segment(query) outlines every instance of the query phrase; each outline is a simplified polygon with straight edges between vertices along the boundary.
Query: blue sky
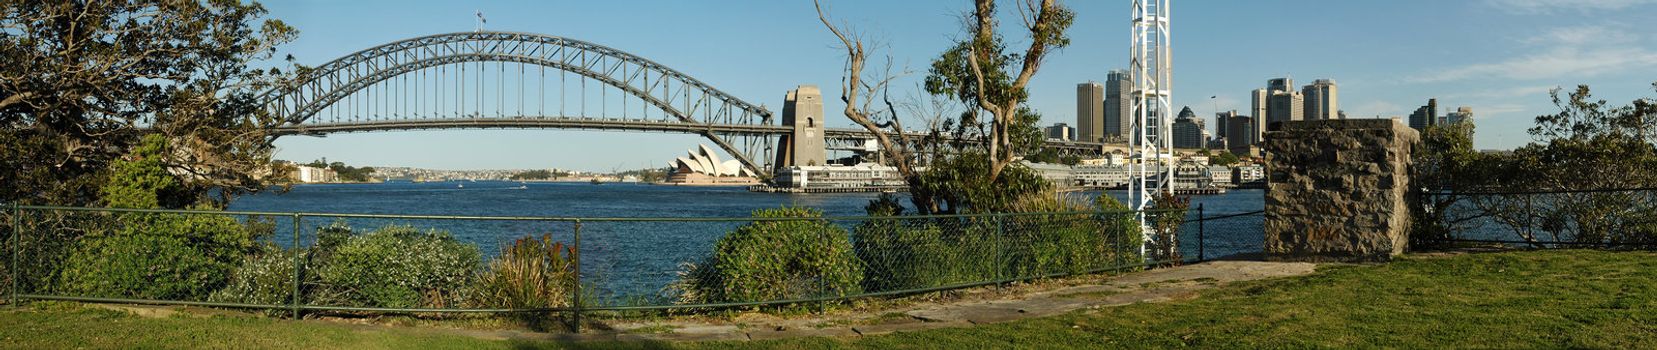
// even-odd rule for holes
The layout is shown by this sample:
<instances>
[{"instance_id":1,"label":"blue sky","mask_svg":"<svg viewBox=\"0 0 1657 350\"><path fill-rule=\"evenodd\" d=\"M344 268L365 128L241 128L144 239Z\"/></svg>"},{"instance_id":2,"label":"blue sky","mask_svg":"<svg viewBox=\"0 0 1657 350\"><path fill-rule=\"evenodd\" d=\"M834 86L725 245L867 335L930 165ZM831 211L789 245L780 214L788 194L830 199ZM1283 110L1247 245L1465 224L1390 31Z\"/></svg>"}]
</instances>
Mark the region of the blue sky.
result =
<instances>
[{"instance_id":1,"label":"blue sky","mask_svg":"<svg viewBox=\"0 0 1657 350\"><path fill-rule=\"evenodd\" d=\"M1341 107L1353 118L1404 115L1436 96L1443 108L1474 107L1478 148L1507 149L1532 141L1525 132L1536 115L1556 112L1547 96L1548 88L1590 84L1598 96L1619 104L1654 95L1651 84L1657 81L1657 32L1648 28L1657 18L1657 0L1350 0L1173 0L1174 102L1210 117L1213 110L1247 109L1247 94L1273 77L1292 76L1300 86L1325 77L1339 82ZM693 1L671 0L627 1L304 1L266 2L270 15L300 29L299 39L282 49L303 64L317 65L364 48L411 37L476 29L475 11L484 12L490 30L532 32L584 40L623 50L667 65L747 101L779 110L785 92L803 83L823 86L830 125L851 125L839 114L838 85L844 60L833 36L821 26L809 0ZM594 171L661 166L705 140L693 135L557 130L450 130L345 134L324 137L290 137L279 140L277 158L306 161L322 157L354 164L412 166L449 169L553 167ZM1075 84L1103 78L1108 70L1127 66L1130 1L1066 1L1079 15L1070 32L1073 45L1052 55L1029 85L1032 95L1028 103L1043 115L1044 123L1075 123ZM880 41L881 52L910 73L897 83L894 95L913 96L930 60L960 35L959 16L969 9L968 1L828 0L830 15ZM1016 23L1011 1L1004 5L1005 23ZM1023 44L1024 34L1008 31L1008 38Z\"/></svg>"}]
</instances>

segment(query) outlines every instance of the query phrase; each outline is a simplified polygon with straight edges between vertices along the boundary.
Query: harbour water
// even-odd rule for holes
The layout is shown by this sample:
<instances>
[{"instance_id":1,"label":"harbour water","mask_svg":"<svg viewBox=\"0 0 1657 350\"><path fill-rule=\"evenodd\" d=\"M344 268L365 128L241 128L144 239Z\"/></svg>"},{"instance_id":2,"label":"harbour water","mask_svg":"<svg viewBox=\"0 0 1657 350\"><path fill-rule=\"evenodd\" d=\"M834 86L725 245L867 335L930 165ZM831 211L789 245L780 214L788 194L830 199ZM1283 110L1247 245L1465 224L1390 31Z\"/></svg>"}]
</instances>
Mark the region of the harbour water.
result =
<instances>
[{"instance_id":1,"label":"harbour water","mask_svg":"<svg viewBox=\"0 0 1657 350\"><path fill-rule=\"evenodd\" d=\"M810 207L822 210L826 216L861 216L875 193L834 193L808 194L754 193L743 187L672 186L625 183L525 183L501 181L299 185L284 193L267 192L237 199L229 209L237 211L464 216L505 216L587 218L581 222L582 269L602 299L617 302L622 299L653 296L675 279L683 264L702 260L722 234L742 224L753 210L786 206ZM443 220L307 216L302 224L301 244L310 244L316 227L342 222L361 232L388 225L403 225L447 231L461 240L478 244L486 256L492 256L502 247L523 236L547 234L562 242L573 240L574 221L503 220ZM1259 251L1261 242L1259 214L1204 223L1202 251L1209 257ZM1235 190L1224 194L1192 197L1194 207L1202 204L1205 217L1261 210L1264 196L1260 190ZM1189 224L1181 230L1182 249L1189 258L1198 254L1196 224ZM739 218L725 221L673 220L589 220L593 218ZM292 225L278 219L276 242L291 242ZM1069 193L1078 200L1090 200L1102 192ZM1106 191L1111 195L1123 200L1124 191Z\"/></svg>"}]
</instances>

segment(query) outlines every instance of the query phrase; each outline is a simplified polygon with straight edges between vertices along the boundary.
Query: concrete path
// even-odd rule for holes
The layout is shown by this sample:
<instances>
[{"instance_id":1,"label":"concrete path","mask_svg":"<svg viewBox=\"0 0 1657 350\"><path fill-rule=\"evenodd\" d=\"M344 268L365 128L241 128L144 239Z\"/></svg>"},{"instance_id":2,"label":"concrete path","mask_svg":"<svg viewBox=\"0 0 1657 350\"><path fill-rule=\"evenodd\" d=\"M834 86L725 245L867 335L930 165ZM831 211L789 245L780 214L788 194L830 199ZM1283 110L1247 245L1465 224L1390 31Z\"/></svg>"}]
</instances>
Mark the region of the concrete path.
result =
<instances>
[{"instance_id":1,"label":"concrete path","mask_svg":"<svg viewBox=\"0 0 1657 350\"><path fill-rule=\"evenodd\" d=\"M1074 310L1196 298L1199 291L1232 282L1305 275L1315 272L1316 264L1308 263L1241 261L1214 261L1205 263L1144 271L1087 280L1068 286L1030 286L1040 291L996 291L993 287L959 292L965 294L948 301L905 304L882 309L861 309L795 318L781 318L757 313L739 315L729 320L672 320L611 324L618 333L551 336L560 340L601 339L664 341L751 340L818 336L825 337L854 337L950 327L960 327L1063 314Z\"/></svg>"}]
</instances>

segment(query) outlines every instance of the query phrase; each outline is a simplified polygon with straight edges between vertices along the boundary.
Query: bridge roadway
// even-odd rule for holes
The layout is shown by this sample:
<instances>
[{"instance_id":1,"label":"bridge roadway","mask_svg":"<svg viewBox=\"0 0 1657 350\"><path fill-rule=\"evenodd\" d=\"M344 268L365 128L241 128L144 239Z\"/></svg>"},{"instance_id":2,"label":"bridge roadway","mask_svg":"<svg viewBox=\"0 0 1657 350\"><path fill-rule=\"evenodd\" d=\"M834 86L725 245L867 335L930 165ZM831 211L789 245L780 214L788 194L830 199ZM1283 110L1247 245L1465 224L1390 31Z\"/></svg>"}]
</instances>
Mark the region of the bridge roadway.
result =
<instances>
[{"instance_id":1,"label":"bridge roadway","mask_svg":"<svg viewBox=\"0 0 1657 350\"><path fill-rule=\"evenodd\" d=\"M659 121L603 118L539 117L525 117L497 117L388 120L377 120L342 123L320 123L286 124L276 129L276 135L302 135L319 136L336 133L409 130L450 129L567 129L590 130L646 131L698 134L784 135L793 132L793 127L781 125L705 123L687 123L675 120L663 120ZM1117 150L1126 151L1126 145L1106 143L1047 141L1046 147L1087 154L1097 154ZM824 133L825 138L842 140L853 139L870 139L868 130L851 128L825 128ZM924 137L925 133L911 132L910 137Z\"/></svg>"}]
</instances>

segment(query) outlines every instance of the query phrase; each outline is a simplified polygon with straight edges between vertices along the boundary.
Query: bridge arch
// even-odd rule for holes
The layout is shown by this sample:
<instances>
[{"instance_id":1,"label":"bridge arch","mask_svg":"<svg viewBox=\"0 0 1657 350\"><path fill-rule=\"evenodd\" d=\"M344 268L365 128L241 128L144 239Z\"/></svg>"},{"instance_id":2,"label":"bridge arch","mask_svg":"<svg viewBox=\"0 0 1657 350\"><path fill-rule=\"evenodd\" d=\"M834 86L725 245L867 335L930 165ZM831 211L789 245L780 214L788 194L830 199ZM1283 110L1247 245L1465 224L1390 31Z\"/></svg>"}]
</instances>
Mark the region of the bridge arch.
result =
<instances>
[{"instance_id":1,"label":"bridge arch","mask_svg":"<svg viewBox=\"0 0 1657 350\"><path fill-rule=\"evenodd\" d=\"M680 126L663 130L687 131L704 136L755 173L769 173L768 167L755 164L754 159L770 159L759 154L760 148L769 153L772 140L769 135L728 131L730 125L771 125L773 117L770 111L732 96L692 77L645 58L605 46L579 40L539 34L508 32L471 32L433 35L396 41L356 52L299 73L296 79L263 95L267 112L287 123L285 127L300 129L320 111L365 88L408 73L439 66L476 62L520 63L547 67L594 79L644 101L674 119Z\"/></svg>"}]
</instances>

